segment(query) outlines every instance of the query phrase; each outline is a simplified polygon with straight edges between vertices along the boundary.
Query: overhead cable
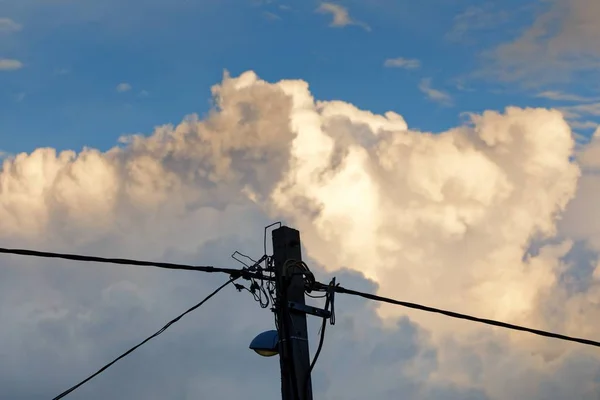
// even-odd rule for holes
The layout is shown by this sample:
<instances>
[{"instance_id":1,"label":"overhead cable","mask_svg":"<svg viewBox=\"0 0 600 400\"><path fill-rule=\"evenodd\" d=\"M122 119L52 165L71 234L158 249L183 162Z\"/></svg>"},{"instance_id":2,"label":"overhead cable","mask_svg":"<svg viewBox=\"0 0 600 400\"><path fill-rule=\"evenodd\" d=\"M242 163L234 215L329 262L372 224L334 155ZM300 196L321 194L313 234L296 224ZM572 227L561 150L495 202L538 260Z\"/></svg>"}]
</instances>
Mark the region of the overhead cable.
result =
<instances>
[{"instance_id":1,"label":"overhead cable","mask_svg":"<svg viewBox=\"0 0 600 400\"><path fill-rule=\"evenodd\" d=\"M338 293L348 294L365 298L371 300L410 308L432 313L439 313L454 318L466 320L513 330L528 332L533 334L551 338L559 339L565 341L575 342L586 345L600 347L600 342L588 339L568 336L556 333L526 327L489 319L477 317L450 311L413 303L396 300L389 298L366 293L344 288L336 285L334 290ZM320 291L327 287L324 285L320 285Z\"/></svg>"},{"instance_id":2,"label":"overhead cable","mask_svg":"<svg viewBox=\"0 0 600 400\"><path fill-rule=\"evenodd\" d=\"M214 273L225 273L235 277L253 278L260 279L270 280L271 278L258 273L248 271L248 269L240 269L224 268L209 266L196 266L181 264L137 260L117 258L108 258L92 256L71 254L38 251L23 249L18 249L0 248L0 253L46 258L54 258L78 261L116 264L154 267L175 270L183 270Z\"/></svg>"}]
</instances>

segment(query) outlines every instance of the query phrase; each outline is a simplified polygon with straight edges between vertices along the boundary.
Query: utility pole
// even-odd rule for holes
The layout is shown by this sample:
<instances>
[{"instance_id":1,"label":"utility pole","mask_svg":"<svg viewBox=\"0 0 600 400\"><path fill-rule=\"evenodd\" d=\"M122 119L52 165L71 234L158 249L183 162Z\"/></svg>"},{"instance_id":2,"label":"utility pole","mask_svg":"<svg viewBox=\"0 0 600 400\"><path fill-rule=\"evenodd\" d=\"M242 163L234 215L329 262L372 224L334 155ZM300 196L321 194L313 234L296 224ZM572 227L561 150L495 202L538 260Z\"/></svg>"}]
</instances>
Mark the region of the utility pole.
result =
<instances>
[{"instance_id":1,"label":"utility pole","mask_svg":"<svg viewBox=\"0 0 600 400\"><path fill-rule=\"evenodd\" d=\"M298 230L283 226L272 232L273 246L273 254L276 282L276 296L277 302L276 311L278 319L279 347L281 374L282 400L312 400L312 383L309 375L310 367L310 360L307 327L304 279L297 262L302 261L300 235Z\"/></svg>"}]
</instances>

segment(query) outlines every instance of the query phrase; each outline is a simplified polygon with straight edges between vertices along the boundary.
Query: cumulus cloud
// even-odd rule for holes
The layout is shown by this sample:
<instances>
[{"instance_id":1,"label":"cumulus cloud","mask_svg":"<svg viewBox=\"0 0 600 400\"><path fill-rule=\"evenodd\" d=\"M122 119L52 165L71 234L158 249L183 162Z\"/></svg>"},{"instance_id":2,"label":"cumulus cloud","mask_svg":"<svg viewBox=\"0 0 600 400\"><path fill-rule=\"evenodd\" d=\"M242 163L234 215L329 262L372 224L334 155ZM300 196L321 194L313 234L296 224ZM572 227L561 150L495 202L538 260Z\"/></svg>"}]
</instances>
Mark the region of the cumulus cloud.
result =
<instances>
[{"instance_id":1,"label":"cumulus cloud","mask_svg":"<svg viewBox=\"0 0 600 400\"><path fill-rule=\"evenodd\" d=\"M89 148L79 153L41 149L5 159L0 174L0 236L7 245L206 264L224 264L234 249L262 252L262 228L270 219L279 218L300 229L307 259L322 281L335 274L344 286L498 319L589 336L600 335L596 321L598 284L574 292L564 283L575 267L566 260L575 243L590 232L557 231L557 220L572 199L594 204L594 190L578 187L581 165L586 175L595 152L573 163L574 139L561 111L515 107L473 115L468 124L436 134L411 130L399 113L375 114L345 102L314 100L306 81L291 80L269 83L248 72L234 78L227 76L212 89L215 107L204 120L191 115L179 124L159 127L149 136L135 135L122 138L121 145L103 153ZM337 325L329 330L314 380L317 398L411 398L535 399L598 398L598 357L582 348L506 332L339 296ZM219 279L185 273L39 262L11 257L0 273L0 321L11 328L0 331L2 354L8 361L0 374L3 391L13 398L42 397L58 392L127 347L194 302ZM80 392L89 399L111 398L117 389L129 397L179 397L260 398L277 396L278 384L264 385L279 373L277 361L258 359L243 350L256 332L272 327L271 315L232 290L134 356Z\"/></svg>"},{"instance_id":2,"label":"cumulus cloud","mask_svg":"<svg viewBox=\"0 0 600 400\"><path fill-rule=\"evenodd\" d=\"M425 78L420 81L419 87L420 91L425 94L427 98L431 100L447 106L452 105L452 97L447 93L432 87L432 78Z\"/></svg>"},{"instance_id":3,"label":"cumulus cloud","mask_svg":"<svg viewBox=\"0 0 600 400\"><path fill-rule=\"evenodd\" d=\"M356 25L361 27L367 31L371 30L370 26L363 22L356 20L351 17L347 8L342 6L338 4L328 2L324 2L317 8L316 12L323 14L330 14L334 18L330 24L331 27L339 28L344 27L350 25Z\"/></svg>"},{"instance_id":4,"label":"cumulus cloud","mask_svg":"<svg viewBox=\"0 0 600 400\"><path fill-rule=\"evenodd\" d=\"M116 90L117 92L122 93L130 91L132 88L131 84L124 82L117 85Z\"/></svg>"},{"instance_id":5,"label":"cumulus cloud","mask_svg":"<svg viewBox=\"0 0 600 400\"><path fill-rule=\"evenodd\" d=\"M388 59L384 62L384 66L387 67L393 68L416 69L421 66L421 62L417 59L412 59L400 57L392 58Z\"/></svg>"},{"instance_id":6,"label":"cumulus cloud","mask_svg":"<svg viewBox=\"0 0 600 400\"><path fill-rule=\"evenodd\" d=\"M14 59L4 59L0 58L0 71L15 71L20 69L23 68L23 64L21 61Z\"/></svg>"}]
</instances>

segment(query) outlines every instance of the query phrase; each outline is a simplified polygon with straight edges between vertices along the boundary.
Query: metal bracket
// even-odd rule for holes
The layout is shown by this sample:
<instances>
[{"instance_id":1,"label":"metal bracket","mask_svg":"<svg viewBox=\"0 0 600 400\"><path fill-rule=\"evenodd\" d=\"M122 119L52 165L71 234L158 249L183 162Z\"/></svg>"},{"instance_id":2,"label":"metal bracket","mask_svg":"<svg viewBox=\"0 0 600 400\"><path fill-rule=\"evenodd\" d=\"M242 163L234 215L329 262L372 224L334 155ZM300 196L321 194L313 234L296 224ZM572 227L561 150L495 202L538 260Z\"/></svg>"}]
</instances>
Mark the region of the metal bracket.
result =
<instances>
[{"instance_id":1,"label":"metal bracket","mask_svg":"<svg viewBox=\"0 0 600 400\"><path fill-rule=\"evenodd\" d=\"M309 314L323 318L328 318L331 316L331 312L311 306L305 305L295 302L290 301L288 304L289 310L293 312L297 312L302 313Z\"/></svg>"}]
</instances>

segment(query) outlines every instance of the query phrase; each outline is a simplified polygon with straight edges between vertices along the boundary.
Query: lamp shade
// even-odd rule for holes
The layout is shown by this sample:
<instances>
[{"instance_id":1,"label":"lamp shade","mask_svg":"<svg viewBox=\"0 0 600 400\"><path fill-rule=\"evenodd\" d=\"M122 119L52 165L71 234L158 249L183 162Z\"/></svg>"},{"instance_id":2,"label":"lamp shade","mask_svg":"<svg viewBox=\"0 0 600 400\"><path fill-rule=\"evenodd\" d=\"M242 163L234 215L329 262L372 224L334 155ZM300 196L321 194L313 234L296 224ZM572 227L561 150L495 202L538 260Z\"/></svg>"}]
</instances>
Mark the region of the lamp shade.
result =
<instances>
[{"instance_id":1,"label":"lamp shade","mask_svg":"<svg viewBox=\"0 0 600 400\"><path fill-rule=\"evenodd\" d=\"M279 342L278 333L276 330L270 330L259 334L254 338L250 344L249 348L253 350L258 354L265 357L269 357L274 356L278 354L278 340Z\"/></svg>"}]
</instances>

